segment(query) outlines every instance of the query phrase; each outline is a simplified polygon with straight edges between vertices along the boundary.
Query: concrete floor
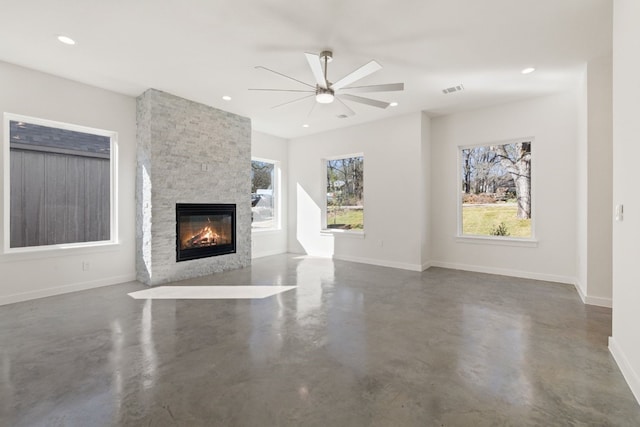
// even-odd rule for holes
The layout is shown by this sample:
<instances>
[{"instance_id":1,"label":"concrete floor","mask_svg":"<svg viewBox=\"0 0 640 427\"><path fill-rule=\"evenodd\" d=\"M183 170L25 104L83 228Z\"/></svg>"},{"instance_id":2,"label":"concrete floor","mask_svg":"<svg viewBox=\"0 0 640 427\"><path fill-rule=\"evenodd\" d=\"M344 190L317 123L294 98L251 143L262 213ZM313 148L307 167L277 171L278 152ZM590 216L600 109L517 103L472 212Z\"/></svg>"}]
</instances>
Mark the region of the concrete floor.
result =
<instances>
[{"instance_id":1,"label":"concrete floor","mask_svg":"<svg viewBox=\"0 0 640 427\"><path fill-rule=\"evenodd\" d=\"M299 288L263 300L133 300L126 293L145 288L135 282L0 307L0 426L211 426L493 426L640 425L640 409L607 349L612 313L607 309L583 305L572 286L434 268L422 273L344 262L283 255L255 260L251 268L183 282L190 285L295 285Z\"/></svg>"}]
</instances>

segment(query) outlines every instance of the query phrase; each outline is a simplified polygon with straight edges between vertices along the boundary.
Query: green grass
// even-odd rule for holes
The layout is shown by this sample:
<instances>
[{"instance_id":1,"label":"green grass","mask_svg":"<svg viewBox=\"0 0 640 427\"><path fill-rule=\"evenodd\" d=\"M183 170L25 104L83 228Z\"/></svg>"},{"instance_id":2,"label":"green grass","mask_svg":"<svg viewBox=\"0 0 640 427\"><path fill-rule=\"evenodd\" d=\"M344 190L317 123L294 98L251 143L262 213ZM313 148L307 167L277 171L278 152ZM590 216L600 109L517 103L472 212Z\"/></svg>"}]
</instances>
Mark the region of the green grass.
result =
<instances>
[{"instance_id":1,"label":"green grass","mask_svg":"<svg viewBox=\"0 0 640 427\"><path fill-rule=\"evenodd\" d=\"M497 204L495 205L463 205L463 234L468 235L491 235L491 232L503 221L509 233L509 237L531 237L531 219L522 220L517 218L517 206L513 205Z\"/></svg>"},{"instance_id":2,"label":"green grass","mask_svg":"<svg viewBox=\"0 0 640 427\"><path fill-rule=\"evenodd\" d=\"M327 212L327 228L350 229L356 229L363 230L363 218L364 216L363 209L341 209L329 206Z\"/></svg>"}]
</instances>

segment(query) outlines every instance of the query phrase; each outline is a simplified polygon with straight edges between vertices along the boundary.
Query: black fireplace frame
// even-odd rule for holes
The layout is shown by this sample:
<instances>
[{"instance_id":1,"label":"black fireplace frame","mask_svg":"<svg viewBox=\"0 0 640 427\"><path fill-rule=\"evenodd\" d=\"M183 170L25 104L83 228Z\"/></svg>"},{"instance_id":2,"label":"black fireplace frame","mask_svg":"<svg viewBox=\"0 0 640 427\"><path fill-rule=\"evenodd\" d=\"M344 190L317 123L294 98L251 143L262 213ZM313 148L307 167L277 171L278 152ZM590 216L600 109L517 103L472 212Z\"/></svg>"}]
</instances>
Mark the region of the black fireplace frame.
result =
<instances>
[{"instance_id":1,"label":"black fireplace frame","mask_svg":"<svg viewBox=\"0 0 640 427\"><path fill-rule=\"evenodd\" d=\"M236 204L176 203L176 262L191 260L208 257L236 253ZM198 248L194 248L180 249L180 220L182 216L203 215L201 216L212 215L220 215L227 214L231 216L232 238L232 243Z\"/></svg>"}]
</instances>

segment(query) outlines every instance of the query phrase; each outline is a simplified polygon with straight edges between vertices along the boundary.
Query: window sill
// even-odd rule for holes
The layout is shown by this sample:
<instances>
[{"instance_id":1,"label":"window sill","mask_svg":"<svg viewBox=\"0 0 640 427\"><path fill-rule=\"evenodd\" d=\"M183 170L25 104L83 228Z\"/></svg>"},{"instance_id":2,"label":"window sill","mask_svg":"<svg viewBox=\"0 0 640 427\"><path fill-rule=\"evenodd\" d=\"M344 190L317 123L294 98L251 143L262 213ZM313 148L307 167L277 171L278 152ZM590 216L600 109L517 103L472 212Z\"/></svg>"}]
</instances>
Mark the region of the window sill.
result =
<instances>
[{"instance_id":1,"label":"window sill","mask_svg":"<svg viewBox=\"0 0 640 427\"><path fill-rule=\"evenodd\" d=\"M327 236L331 235L336 236L341 236L355 238L360 238L364 239L365 235L364 230L353 230L331 229L323 229L319 231L321 235Z\"/></svg>"},{"instance_id":2,"label":"window sill","mask_svg":"<svg viewBox=\"0 0 640 427\"><path fill-rule=\"evenodd\" d=\"M60 257L81 254L86 254L106 252L110 252L118 250L121 246L121 242L104 241L106 242L97 242L53 245L33 247L5 249L0 258L0 262L28 260L43 258Z\"/></svg>"},{"instance_id":3,"label":"window sill","mask_svg":"<svg viewBox=\"0 0 640 427\"><path fill-rule=\"evenodd\" d=\"M515 238L503 237L475 236L456 236L456 243L484 244L504 246L523 247L538 247L538 241L534 239Z\"/></svg>"}]
</instances>

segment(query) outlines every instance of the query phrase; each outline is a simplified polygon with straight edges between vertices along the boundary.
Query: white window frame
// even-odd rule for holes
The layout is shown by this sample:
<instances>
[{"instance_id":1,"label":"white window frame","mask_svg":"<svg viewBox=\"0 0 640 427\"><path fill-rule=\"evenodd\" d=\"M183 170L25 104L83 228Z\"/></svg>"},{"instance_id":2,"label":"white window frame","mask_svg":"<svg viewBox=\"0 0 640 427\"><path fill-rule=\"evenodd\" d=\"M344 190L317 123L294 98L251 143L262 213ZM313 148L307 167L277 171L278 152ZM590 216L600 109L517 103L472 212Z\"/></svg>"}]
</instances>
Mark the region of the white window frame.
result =
<instances>
[{"instance_id":1,"label":"white window frame","mask_svg":"<svg viewBox=\"0 0 640 427\"><path fill-rule=\"evenodd\" d=\"M261 233L279 231L282 229L281 218L281 213L282 209L281 202L281 178L282 174L281 167L281 162L276 160L258 157L251 157L251 162L255 161L273 164L274 166L272 187L273 185L273 192L274 226L267 228L254 228L252 224L251 231L253 233Z\"/></svg>"},{"instance_id":2,"label":"white window frame","mask_svg":"<svg viewBox=\"0 0 640 427\"><path fill-rule=\"evenodd\" d=\"M4 134L3 161L4 173L4 196L3 253L6 254L33 253L47 251L58 251L76 248L88 248L109 246L119 244L118 231L118 157L118 133L116 132L57 121L4 112L3 116ZM10 248L10 124L11 120L66 130L93 134L110 138L110 236L108 240L59 244L14 248Z\"/></svg>"},{"instance_id":3,"label":"white window frame","mask_svg":"<svg viewBox=\"0 0 640 427\"><path fill-rule=\"evenodd\" d=\"M329 228L327 226L327 207L328 209L326 192L327 186L327 165L328 161L350 158L357 157L362 157L365 163L365 156L364 152L357 152L355 153L349 153L341 155L326 157L321 160L321 182L322 188L321 195L322 193L321 214L321 233L340 235L340 234L358 236L364 237L365 229L365 224L363 219L363 230L348 230ZM366 192L366 187L363 189L363 199L366 199L364 195ZM363 214L365 209L365 205L363 200ZM363 180L364 178L364 170L363 172Z\"/></svg>"},{"instance_id":4,"label":"white window frame","mask_svg":"<svg viewBox=\"0 0 640 427\"><path fill-rule=\"evenodd\" d=\"M535 232L537 195L535 194L537 186L535 182L536 173L534 173L533 168L537 168L534 161L534 155L535 137L524 137L486 143L479 143L457 146L457 153L456 157L457 161L456 193L457 203L457 225L456 242L462 243L483 244L489 244L510 246L537 247L538 243ZM485 235L473 235L463 234L463 206L461 194L462 182L462 151L466 149L496 145L512 144L523 141L531 141L531 147L532 166L531 177L531 237L525 237L499 236Z\"/></svg>"}]
</instances>

